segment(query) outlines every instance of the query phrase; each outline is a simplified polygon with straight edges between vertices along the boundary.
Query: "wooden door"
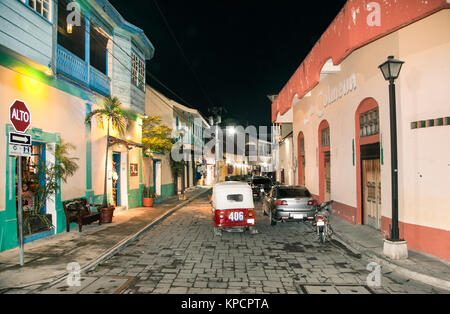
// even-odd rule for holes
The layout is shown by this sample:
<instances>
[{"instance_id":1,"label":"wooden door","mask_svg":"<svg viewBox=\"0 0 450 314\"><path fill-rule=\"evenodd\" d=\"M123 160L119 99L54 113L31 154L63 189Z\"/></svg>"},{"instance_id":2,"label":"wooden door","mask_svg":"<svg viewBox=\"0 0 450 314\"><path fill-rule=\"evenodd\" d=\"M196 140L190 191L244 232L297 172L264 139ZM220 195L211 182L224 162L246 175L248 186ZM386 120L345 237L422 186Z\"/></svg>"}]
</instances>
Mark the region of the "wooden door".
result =
<instances>
[{"instance_id":1,"label":"wooden door","mask_svg":"<svg viewBox=\"0 0 450 314\"><path fill-rule=\"evenodd\" d=\"M325 201L327 201L331 200L331 163L330 152L325 152L324 157L325 167L324 165L325 185Z\"/></svg>"},{"instance_id":2,"label":"wooden door","mask_svg":"<svg viewBox=\"0 0 450 314\"><path fill-rule=\"evenodd\" d=\"M372 160L363 160L363 204L364 224L368 225L377 229L381 231L381 191L380 168L380 159L376 159Z\"/></svg>"}]
</instances>

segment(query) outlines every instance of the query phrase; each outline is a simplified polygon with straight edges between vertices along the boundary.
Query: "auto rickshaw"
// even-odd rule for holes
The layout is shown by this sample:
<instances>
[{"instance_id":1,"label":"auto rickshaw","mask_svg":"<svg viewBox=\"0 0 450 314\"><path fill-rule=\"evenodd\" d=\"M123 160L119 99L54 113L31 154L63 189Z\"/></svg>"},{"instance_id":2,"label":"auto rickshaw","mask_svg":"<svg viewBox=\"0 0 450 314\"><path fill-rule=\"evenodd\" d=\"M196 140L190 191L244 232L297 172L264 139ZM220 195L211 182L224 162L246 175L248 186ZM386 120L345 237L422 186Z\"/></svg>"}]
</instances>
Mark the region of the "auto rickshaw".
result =
<instances>
[{"instance_id":1,"label":"auto rickshaw","mask_svg":"<svg viewBox=\"0 0 450 314\"><path fill-rule=\"evenodd\" d=\"M251 187L246 182L227 181L229 182L218 183L213 187L212 202L212 215L214 226L214 233L217 235L222 235L222 230L229 232L242 232L249 230L251 234L257 234L255 214L252 191Z\"/></svg>"}]
</instances>

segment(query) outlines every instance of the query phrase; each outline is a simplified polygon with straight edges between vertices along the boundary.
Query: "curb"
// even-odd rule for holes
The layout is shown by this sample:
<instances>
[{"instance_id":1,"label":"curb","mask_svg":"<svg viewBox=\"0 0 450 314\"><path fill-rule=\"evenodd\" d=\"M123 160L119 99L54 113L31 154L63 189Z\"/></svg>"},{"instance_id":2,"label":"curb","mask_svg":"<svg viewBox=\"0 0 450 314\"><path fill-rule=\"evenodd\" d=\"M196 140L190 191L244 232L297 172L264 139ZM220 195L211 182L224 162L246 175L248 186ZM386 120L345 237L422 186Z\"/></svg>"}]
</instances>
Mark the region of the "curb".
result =
<instances>
[{"instance_id":1,"label":"curb","mask_svg":"<svg viewBox=\"0 0 450 314\"><path fill-rule=\"evenodd\" d=\"M80 274L86 272L95 267L99 264L108 259L119 252L126 247L130 243L140 238L154 227L160 223L171 215L179 209L185 206L196 199L210 191L210 188L208 188L203 191L189 199L177 205L168 211L157 218L146 226L141 229L136 233L126 238L118 243L94 260L85 265L81 267ZM0 290L5 291L13 289L19 289L32 286L39 285L45 285L29 292L30 293L43 289L60 282L67 278L69 275L65 273L64 274L55 276L53 278L31 283L24 285L15 287L3 288Z\"/></svg>"},{"instance_id":2,"label":"curb","mask_svg":"<svg viewBox=\"0 0 450 314\"><path fill-rule=\"evenodd\" d=\"M334 232L334 238L348 249L354 253L363 255L367 258L372 259L380 265L385 267L392 271L394 271L403 276L416 281L432 286L436 288L450 291L450 281L445 280L413 271L402 266L396 264L386 258L382 257L375 253L367 249L365 249L350 240L346 240L345 238Z\"/></svg>"}]
</instances>

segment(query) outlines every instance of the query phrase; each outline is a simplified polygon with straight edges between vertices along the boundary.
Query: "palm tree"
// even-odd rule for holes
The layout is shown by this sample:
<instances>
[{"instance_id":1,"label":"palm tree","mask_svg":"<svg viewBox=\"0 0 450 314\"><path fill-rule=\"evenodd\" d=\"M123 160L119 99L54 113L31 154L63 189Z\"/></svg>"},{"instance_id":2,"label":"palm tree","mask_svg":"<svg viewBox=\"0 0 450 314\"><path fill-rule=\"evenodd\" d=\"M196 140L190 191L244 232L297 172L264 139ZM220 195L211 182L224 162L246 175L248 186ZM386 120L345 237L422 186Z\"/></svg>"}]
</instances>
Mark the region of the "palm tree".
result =
<instances>
[{"instance_id":1,"label":"palm tree","mask_svg":"<svg viewBox=\"0 0 450 314\"><path fill-rule=\"evenodd\" d=\"M128 125L128 116L126 112L121 108L121 104L120 100L116 97L107 97L104 101L102 108L94 110L87 115L85 119L85 123L88 124L90 123L93 117L96 117L98 123L101 128L105 129L105 121L107 124L107 141L105 161L105 167L104 190L102 207L107 209L107 172L108 158L109 142L110 128L118 131L120 135L123 135Z\"/></svg>"},{"instance_id":2,"label":"palm tree","mask_svg":"<svg viewBox=\"0 0 450 314\"><path fill-rule=\"evenodd\" d=\"M55 152L55 159L60 162L54 167L57 167L58 176L67 184L67 179L75 174L79 167L76 161L80 158L73 157L69 157L69 150L73 150L76 148L75 145L66 142L61 139L60 144L56 145Z\"/></svg>"}]
</instances>

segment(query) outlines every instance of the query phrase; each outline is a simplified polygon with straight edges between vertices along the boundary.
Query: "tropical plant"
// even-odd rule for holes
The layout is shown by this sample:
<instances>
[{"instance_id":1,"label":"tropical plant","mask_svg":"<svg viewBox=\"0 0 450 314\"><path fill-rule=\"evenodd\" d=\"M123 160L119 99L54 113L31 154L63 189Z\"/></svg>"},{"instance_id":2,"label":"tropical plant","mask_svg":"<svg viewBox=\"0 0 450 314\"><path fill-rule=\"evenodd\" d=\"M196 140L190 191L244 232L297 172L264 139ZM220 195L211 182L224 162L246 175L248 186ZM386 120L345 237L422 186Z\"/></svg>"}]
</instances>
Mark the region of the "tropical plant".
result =
<instances>
[{"instance_id":1,"label":"tropical plant","mask_svg":"<svg viewBox=\"0 0 450 314\"><path fill-rule=\"evenodd\" d=\"M182 175L183 174L183 170L186 164L187 163L183 160L179 161L176 161L172 158L170 158L170 164L173 177L176 178Z\"/></svg>"},{"instance_id":2,"label":"tropical plant","mask_svg":"<svg viewBox=\"0 0 450 314\"><path fill-rule=\"evenodd\" d=\"M69 149L75 149L74 144L66 143L61 139L60 144L57 144L54 151L55 157L55 163L46 164L41 159L36 166L36 177L40 182L36 187L34 193L34 200L32 210L27 212L24 222L28 229L28 231L31 235L31 226L33 218L39 219L44 226L49 230L53 229L54 227L48 217L43 212L47 202L48 198L56 195L60 189L60 180L67 182L67 179L75 174L79 167L75 161L79 159L74 157L69 157Z\"/></svg>"},{"instance_id":3,"label":"tropical plant","mask_svg":"<svg viewBox=\"0 0 450 314\"><path fill-rule=\"evenodd\" d=\"M143 119L142 134L142 142L146 149L157 152L162 153L168 152L172 149L173 143L172 138L171 140L172 129L165 125L161 123L161 118L158 116L151 116Z\"/></svg>"},{"instance_id":4,"label":"tropical plant","mask_svg":"<svg viewBox=\"0 0 450 314\"><path fill-rule=\"evenodd\" d=\"M104 181L104 190L102 206L104 208L108 208L107 199L107 170L108 162L109 140L110 132L111 128L114 130L118 131L120 135L123 135L128 125L128 115L121 106L120 100L116 97L107 97L104 101L102 108L94 110L87 115L85 119L85 124L90 124L93 117L95 117L97 121L99 126L103 129L105 129L105 122L106 124L107 134L106 139L107 143L106 144L105 172Z\"/></svg>"},{"instance_id":5,"label":"tropical plant","mask_svg":"<svg viewBox=\"0 0 450 314\"><path fill-rule=\"evenodd\" d=\"M143 192L143 197L146 198L156 198L156 192L150 187L144 187Z\"/></svg>"},{"instance_id":6,"label":"tropical plant","mask_svg":"<svg viewBox=\"0 0 450 314\"><path fill-rule=\"evenodd\" d=\"M58 162L55 166L57 169L59 177L67 184L67 179L75 174L79 167L76 161L80 158L72 157L67 156L70 149L76 149L74 144L64 142L61 138L60 144L56 145L55 152L55 157Z\"/></svg>"}]
</instances>

